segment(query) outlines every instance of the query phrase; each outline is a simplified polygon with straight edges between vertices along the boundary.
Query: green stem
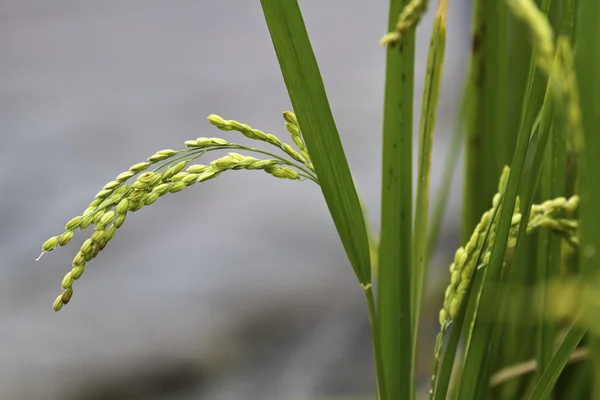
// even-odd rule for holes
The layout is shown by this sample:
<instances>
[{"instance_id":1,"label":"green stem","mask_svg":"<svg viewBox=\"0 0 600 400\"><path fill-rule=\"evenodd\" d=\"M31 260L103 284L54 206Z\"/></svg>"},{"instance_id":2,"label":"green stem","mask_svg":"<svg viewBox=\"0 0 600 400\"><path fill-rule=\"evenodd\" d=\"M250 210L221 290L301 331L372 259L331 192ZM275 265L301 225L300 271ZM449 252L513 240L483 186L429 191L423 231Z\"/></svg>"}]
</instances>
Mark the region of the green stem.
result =
<instances>
[{"instance_id":1,"label":"green stem","mask_svg":"<svg viewBox=\"0 0 600 400\"><path fill-rule=\"evenodd\" d=\"M376 311L374 298L372 290L372 286L369 284L363 286L367 300L370 322L373 347L375 363L377 384L378 398L380 400L386 400L387 396L385 385L385 376L379 332L378 321Z\"/></svg>"},{"instance_id":2,"label":"green stem","mask_svg":"<svg viewBox=\"0 0 600 400\"><path fill-rule=\"evenodd\" d=\"M314 173L295 163L269 152L255 148L233 143L230 143L226 145L217 145L200 148L193 148L184 149L178 152L179 156L172 159L168 162L158 167L155 171L157 171L166 167L173 165L182 160L188 160L188 162L201 156L205 153L211 151L232 149L249 151L269 156L280 161L284 164L297 169L303 172L307 178L319 185L318 178Z\"/></svg>"}]
</instances>

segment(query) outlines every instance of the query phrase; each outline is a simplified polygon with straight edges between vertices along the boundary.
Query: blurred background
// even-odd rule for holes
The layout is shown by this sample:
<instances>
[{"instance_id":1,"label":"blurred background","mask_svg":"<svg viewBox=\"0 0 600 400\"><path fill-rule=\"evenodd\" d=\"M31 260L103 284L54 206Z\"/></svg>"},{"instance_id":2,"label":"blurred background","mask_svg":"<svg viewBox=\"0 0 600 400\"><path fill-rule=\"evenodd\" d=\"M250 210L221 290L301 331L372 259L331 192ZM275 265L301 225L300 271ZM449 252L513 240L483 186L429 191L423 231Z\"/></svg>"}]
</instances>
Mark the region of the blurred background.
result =
<instances>
[{"instance_id":1,"label":"blurred background","mask_svg":"<svg viewBox=\"0 0 600 400\"><path fill-rule=\"evenodd\" d=\"M291 108L258 0L102 0L4 0L0 6L0 270L0 399L157 399L295 399L372 398L375 388L367 312L361 290L348 263L319 190L312 182L278 181L261 172L232 172L162 200L130 217L107 248L88 267L70 304L57 314L50 307L60 291L60 283L86 233L77 234L71 244L34 262L46 238L61 233L66 220L81 213L105 183L161 148L181 148L185 140L203 136L218 136L245 143L240 134L217 131L205 119L212 112L285 137L281 112ZM378 43L387 26L387 1L302 0L301 5L352 171L367 205L372 229L378 230L382 109L385 51ZM434 193L439 184L449 137L457 114L469 47L469 2L450 3L445 70L437 124L432 183ZM453 190L437 256L425 310L420 377L427 383L441 291L448 281L447 266L458 243L459 190ZM433 1L418 36L415 112L419 113L425 60L434 9ZM460 165L455 187L460 188Z\"/></svg>"}]
</instances>

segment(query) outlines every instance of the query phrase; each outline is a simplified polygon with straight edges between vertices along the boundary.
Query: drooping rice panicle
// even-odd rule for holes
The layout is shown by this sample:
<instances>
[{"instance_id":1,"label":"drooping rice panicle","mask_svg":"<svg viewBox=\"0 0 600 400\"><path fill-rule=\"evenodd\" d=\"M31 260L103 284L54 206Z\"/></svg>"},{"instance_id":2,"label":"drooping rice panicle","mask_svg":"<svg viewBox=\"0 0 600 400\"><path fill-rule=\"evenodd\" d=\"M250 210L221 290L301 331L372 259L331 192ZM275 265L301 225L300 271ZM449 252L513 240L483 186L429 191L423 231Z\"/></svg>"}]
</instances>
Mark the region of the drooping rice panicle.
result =
<instances>
[{"instance_id":1,"label":"drooping rice panicle","mask_svg":"<svg viewBox=\"0 0 600 400\"><path fill-rule=\"evenodd\" d=\"M208 121L214 126L223 131L236 131L241 133L248 138L268 143L280 149L290 156L293 159L303 164L313 171L312 163L294 149L289 144L282 142L276 135L265 133L261 130L255 129L246 124L244 124L234 120L226 120L218 115L213 114L208 117ZM305 144L303 146L306 151Z\"/></svg>"},{"instance_id":2,"label":"drooping rice panicle","mask_svg":"<svg viewBox=\"0 0 600 400\"><path fill-rule=\"evenodd\" d=\"M288 160L265 151L229 142L220 138L199 138L185 142L187 148L177 151L170 149L162 150L149 157L146 161L137 163L108 183L96 194L95 198L83 212L66 223L64 232L47 240L42 246L42 255L53 250L59 246L66 246L72 238L76 230L84 230L90 226L94 226L94 232L82 245L72 262L72 269L64 277L61 283L63 291L56 299L53 306L54 310L58 311L69 302L73 294L73 284L85 271L86 264L96 257L114 237L117 231L124 223L129 212L134 212L152 204L167 193L176 193L192 185L212 179L229 170L262 170L275 178L294 180L302 180L309 179L319 184L305 146L301 150L306 156L300 155L288 145L284 145L275 136L263 134L266 142L276 145L284 150L294 161ZM247 151L271 156L273 159L260 159L233 152L214 160L207 165L190 163L207 152L226 149ZM307 169L293 162L301 162ZM302 140L298 135L298 140L303 144ZM153 165L155 170L149 170Z\"/></svg>"},{"instance_id":3,"label":"drooping rice panicle","mask_svg":"<svg viewBox=\"0 0 600 400\"><path fill-rule=\"evenodd\" d=\"M436 341L435 352L435 360L439 359L444 336L452 321L456 318L462 304L475 270L487 267L490 259L495 233L493 217L496 213L500 204L500 195L503 185L504 175L507 175L508 167L505 168L499 187L499 192L494 196L493 207L484 213L479 223L476 227L470 239L464 247L460 247L455 254L454 260L450 267L450 283L445 292L444 303L439 315L439 320L441 328ZM573 246L578 246L577 234L579 223L573 216L579 204L579 195L568 198L561 197L532 206L526 231L529 235L540 229L547 229L562 237ZM517 204L512 218L507 248L513 248L516 244L522 215L519 211L517 197Z\"/></svg>"}]
</instances>

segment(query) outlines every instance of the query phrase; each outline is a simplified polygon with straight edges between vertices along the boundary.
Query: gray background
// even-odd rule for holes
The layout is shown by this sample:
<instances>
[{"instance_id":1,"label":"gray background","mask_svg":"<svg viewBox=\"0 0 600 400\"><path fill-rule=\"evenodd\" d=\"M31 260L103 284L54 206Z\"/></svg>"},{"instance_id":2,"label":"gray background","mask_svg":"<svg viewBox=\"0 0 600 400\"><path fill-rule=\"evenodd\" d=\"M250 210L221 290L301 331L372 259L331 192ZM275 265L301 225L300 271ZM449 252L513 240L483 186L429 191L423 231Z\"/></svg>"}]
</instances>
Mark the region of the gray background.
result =
<instances>
[{"instance_id":1,"label":"gray background","mask_svg":"<svg viewBox=\"0 0 600 400\"><path fill-rule=\"evenodd\" d=\"M65 222L82 211L105 182L162 148L180 148L185 140L203 136L218 136L245 143L240 134L219 132L205 121L210 112L286 137L280 111L291 109L258 1L242 0L163 1L3 0L0 5L0 247L0 399L310 399L320 395L372 394L374 386L366 307L316 184L276 180L261 172L233 172L158 201L155 205L130 216L122 229L76 284L73 301L58 314L50 308L72 259L86 234L81 232L68 247L46 255L36 264L40 246L48 237L61 233ZM336 0L302 0L301 5L348 158L358 186L367 203L374 230L378 225L380 145L385 50L378 45L387 23L387 2ZM451 1L444 78L439 112L432 187L438 187L449 134L457 111L468 49L469 11L466 3ZM439 261L445 266L455 245L459 190L453 190ZM419 31L416 100L418 111L434 3ZM431 347L423 346L424 359L430 359ZM440 302L431 305L433 319ZM435 321L428 328L434 335Z\"/></svg>"}]
</instances>

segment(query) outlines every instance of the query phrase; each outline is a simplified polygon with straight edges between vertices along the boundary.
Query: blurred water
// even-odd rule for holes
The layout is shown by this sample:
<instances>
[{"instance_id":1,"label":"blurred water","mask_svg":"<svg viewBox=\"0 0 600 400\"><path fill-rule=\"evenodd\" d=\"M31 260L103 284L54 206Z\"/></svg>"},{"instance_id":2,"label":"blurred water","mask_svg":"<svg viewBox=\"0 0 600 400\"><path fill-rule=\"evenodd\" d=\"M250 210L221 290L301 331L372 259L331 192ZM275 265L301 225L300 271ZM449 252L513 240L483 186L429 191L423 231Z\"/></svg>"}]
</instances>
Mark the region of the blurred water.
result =
<instances>
[{"instance_id":1,"label":"blurred water","mask_svg":"<svg viewBox=\"0 0 600 400\"><path fill-rule=\"evenodd\" d=\"M83 235L76 236L72 245L34 261L44 240L60 232L65 222L83 210L105 182L162 148L180 148L185 140L201 136L221 136L244 143L240 135L218 132L205 121L212 112L284 136L281 112L290 107L259 4L245 0L163 1L4 0L0 6L0 194L0 288L0 399L229 399L308 398L321 394L370 393L374 387L366 308L317 187L313 183L280 181L259 172L234 172L162 200L132 216L76 285L73 301L57 315L50 308ZM337 0L305 0L301 4L354 176L369 208L373 226L377 228L384 54L378 42L386 27L387 3ZM439 182L447 139L456 113L468 46L468 7L457 1L450 9L447 51L434 161L433 188ZM424 66L432 11L420 29L418 63ZM443 242L452 249L456 213L450 212ZM417 80L417 113L419 108L423 74L418 67ZM449 199L452 211L458 208L458 192Z\"/></svg>"}]
</instances>

